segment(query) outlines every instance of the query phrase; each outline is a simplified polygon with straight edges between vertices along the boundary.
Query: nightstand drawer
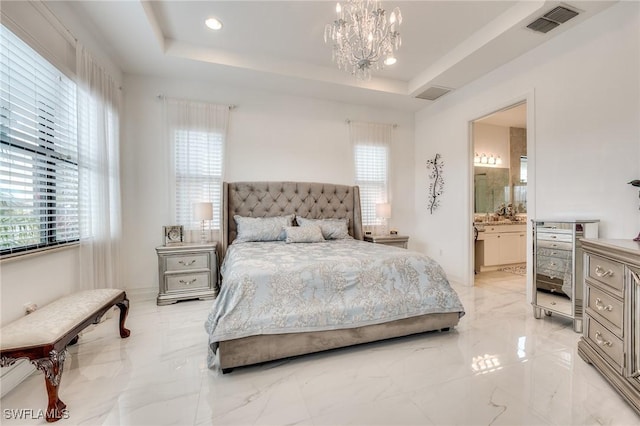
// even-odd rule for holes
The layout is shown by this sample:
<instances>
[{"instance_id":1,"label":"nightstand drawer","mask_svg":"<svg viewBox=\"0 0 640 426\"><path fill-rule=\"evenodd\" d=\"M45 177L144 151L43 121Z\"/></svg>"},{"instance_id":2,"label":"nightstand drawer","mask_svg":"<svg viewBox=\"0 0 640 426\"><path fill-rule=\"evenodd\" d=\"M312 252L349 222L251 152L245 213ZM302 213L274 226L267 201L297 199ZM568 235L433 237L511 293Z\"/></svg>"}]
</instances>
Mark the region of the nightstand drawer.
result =
<instances>
[{"instance_id":1,"label":"nightstand drawer","mask_svg":"<svg viewBox=\"0 0 640 426\"><path fill-rule=\"evenodd\" d=\"M607 286L612 288L616 294L622 295L623 289L623 268L622 264L594 255L589 255L589 277L594 280Z\"/></svg>"},{"instance_id":2,"label":"nightstand drawer","mask_svg":"<svg viewBox=\"0 0 640 426\"><path fill-rule=\"evenodd\" d=\"M210 274L205 272L205 273L186 274L166 275L167 291L185 291L206 288L209 286Z\"/></svg>"},{"instance_id":3,"label":"nightstand drawer","mask_svg":"<svg viewBox=\"0 0 640 426\"><path fill-rule=\"evenodd\" d=\"M587 315L585 316L587 331L586 336L592 347L593 347L605 354L608 358L612 367L616 369L621 375L623 370L624 360L624 346L622 340L609 331L607 328L594 319Z\"/></svg>"},{"instance_id":4,"label":"nightstand drawer","mask_svg":"<svg viewBox=\"0 0 640 426\"><path fill-rule=\"evenodd\" d=\"M622 337L623 318L623 303L615 298L593 286L589 285L587 287L587 309L589 310L589 314L603 323L609 322L610 324L611 331L620 337Z\"/></svg>"},{"instance_id":5,"label":"nightstand drawer","mask_svg":"<svg viewBox=\"0 0 640 426\"><path fill-rule=\"evenodd\" d=\"M209 256L205 253L197 253L193 254L166 257L166 272L185 271L199 269L209 269L210 267L208 260Z\"/></svg>"}]
</instances>

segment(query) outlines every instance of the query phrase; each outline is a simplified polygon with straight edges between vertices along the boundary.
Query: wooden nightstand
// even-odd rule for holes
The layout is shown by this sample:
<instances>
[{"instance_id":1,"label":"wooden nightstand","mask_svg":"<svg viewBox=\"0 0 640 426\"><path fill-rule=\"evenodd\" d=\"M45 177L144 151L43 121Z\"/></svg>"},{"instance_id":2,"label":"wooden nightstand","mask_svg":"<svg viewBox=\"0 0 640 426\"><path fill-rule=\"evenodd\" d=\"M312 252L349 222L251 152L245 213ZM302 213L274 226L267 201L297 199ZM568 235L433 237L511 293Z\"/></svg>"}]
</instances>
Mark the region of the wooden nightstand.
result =
<instances>
[{"instance_id":1,"label":"wooden nightstand","mask_svg":"<svg viewBox=\"0 0 640 426\"><path fill-rule=\"evenodd\" d=\"M409 236L393 235L365 235L363 240L372 243L388 245L402 248L407 249Z\"/></svg>"},{"instance_id":2,"label":"wooden nightstand","mask_svg":"<svg viewBox=\"0 0 640 426\"><path fill-rule=\"evenodd\" d=\"M216 250L216 242L201 244L179 244L156 247L158 257L159 275L159 293L157 299L157 305L171 304L180 300L195 299L205 300L215 298L218 292L218 266Z\"/></svg>"}]
</instances>

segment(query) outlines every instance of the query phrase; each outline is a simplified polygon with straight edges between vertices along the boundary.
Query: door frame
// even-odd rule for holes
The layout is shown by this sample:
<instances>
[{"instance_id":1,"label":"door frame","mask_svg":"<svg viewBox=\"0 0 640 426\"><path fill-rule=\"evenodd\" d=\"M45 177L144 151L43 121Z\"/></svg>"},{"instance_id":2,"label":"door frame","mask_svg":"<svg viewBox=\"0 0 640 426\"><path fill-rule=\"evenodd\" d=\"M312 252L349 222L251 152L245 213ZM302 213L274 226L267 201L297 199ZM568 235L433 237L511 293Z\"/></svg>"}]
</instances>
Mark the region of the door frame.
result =
<instances>
[{"instance_id":1,"label":"door frame","mask_svg":"<svg viewBox=\"0 0 640 426\"><path fill-rule=\"evenodd\" d=\"M469 207L467 217L467 235L471 236L468 247L469 259L468 269L469 273L468 280L471 286L475 286L475 242L473 236L474 204L474 146L473 123L494 113L506 110L523 103L527 104L527 126L526 130L527 140L527 256L527 301L532 302L532 263L533 247L531 219L535 218L536 180L535 135L535 93L533 89L523 94L503 102L495 104L480 111L467 122L468 132L468 162L469 168L468 195L468 203Z\"/></svg>"}]
</instances>

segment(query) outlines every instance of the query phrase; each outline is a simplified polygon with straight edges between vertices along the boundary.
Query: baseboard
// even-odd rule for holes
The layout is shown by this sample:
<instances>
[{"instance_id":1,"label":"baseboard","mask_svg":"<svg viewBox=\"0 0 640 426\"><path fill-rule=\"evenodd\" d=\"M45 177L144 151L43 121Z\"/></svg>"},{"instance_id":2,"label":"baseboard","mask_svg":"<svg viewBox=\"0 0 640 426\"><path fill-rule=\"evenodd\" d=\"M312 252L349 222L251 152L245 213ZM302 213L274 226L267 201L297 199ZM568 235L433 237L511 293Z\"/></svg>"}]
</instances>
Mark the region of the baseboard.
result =
<instances>
[{"instance_id":1,"label":"baseboard","mask_svg":"<svg viewBox=\"0 0 640 426\"><path fill-rule=\"evenodd\" d=\"M158 294L158 287L147 287L145 288L133 288L125 289L127 296L131 301L151 301L155 300Z\"/></svg>"},{"instance_id":2,"label":"baseboard","mask_svg":"<svg viewBox=\"0 0 640 426\"><path fill-rule=\"evenodd\" d=\"M0 371L2 373L0 377L0 396L3 397L21 383L37 369L26 359L19 359L13 366L2 368Z\"/></svg>"}]
</instances>

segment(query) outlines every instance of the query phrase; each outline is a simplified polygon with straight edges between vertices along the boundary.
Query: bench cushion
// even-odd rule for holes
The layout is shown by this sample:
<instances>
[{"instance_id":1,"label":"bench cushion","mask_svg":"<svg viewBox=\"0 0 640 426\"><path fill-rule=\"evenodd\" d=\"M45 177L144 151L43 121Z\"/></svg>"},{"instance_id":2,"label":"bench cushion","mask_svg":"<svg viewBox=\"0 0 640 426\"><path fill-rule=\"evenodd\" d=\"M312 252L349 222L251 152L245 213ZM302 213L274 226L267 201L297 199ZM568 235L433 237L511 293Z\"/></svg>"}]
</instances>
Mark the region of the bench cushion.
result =
<instances>
[{"instance_id":1,"label":"bench cushion","mask_svg":"<svg viewBox=\"0 0 640 426\"><path fill-rule=\"evenodd\" d=\"M78 292L61 298L36 310L32 313L4 326L0 330L0 349L4 351L24 347L40 346L53 343L64 336L77 326L124 291L119 289L96 289Z\"/></svg>"}]
</instances>

